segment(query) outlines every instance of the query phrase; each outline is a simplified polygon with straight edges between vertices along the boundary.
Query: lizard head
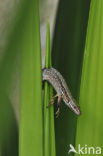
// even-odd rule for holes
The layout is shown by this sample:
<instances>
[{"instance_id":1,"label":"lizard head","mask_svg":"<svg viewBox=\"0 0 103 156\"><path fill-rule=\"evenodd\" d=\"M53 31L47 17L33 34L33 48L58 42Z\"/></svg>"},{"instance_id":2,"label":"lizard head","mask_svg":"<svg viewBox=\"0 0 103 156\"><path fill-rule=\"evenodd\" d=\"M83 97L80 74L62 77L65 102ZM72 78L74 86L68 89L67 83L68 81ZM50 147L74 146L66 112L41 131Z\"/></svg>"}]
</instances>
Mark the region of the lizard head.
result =
<instances>
[{"instance_id":1,"label":"lizard head","mask_svg":"<svg viewBox=\"0 0 103 156\"><path fill-rule=\"evenodd\" d=\"M65 102L68 107L77 115L81 115L80 107L78 106L76 102L72 99L70 101L66 102Z\"/></svg>"}]
</instances>

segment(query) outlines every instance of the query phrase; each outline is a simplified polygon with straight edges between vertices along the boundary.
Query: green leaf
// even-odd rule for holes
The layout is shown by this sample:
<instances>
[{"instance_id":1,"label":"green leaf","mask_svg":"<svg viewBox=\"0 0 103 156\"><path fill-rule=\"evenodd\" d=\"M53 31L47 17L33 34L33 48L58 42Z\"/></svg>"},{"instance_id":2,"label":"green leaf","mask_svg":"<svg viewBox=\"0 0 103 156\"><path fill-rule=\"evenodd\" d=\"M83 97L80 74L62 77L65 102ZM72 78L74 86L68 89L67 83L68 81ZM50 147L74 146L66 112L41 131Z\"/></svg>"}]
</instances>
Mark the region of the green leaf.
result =
<instances>
[{"instance_id":1,"label":"green leaf","mask_svg":"<svg viewBox=\"0 0 103 156\"><path fill-rule=\"evenodd\" d=\"M68 86L73 96L76 100L78 103L79 92L80 82L82 63L82 59L84 51L84 45L85 41L87 24L88 20L89 8L90 0L83 1L81 0L76 1L74 0L64 0L60 0L60 1L57 14L55 32L54 31L53 50L53 54L52 52L53 60L53 67L57 69L58 69L65 79ZM77 116L73 113L65 106L64 102L62 102L61 107L61 112L59 118L55 120L56 138L57 155L61 156L66 155L64 156L68 156L69 144L71 144L75 145L76 126ZM74 153L70 153L71 156Z\"/></svg>"},{"instance_id":2,"label":"green leaf","mask_svg":"<svg viewBox=\"0 0 103 156\"><path fill-rule=\"evenodd\" d=\"M45 81L44 90L44 156L55 156L56 152L55 151L55 139L54 124L54 110L53 105L51 106L47 109L47 107L50 103L51 100L53 96L53 90L51 86L46 82ZM45 66L47 68L51 67L51 57L50 42L50 32L49 23L48 21L47 28L47 32L46 47L46 51Z\"/></svg>"},{"instance_id":3,"label":"green leaf","mask_svg":"<svg viewBox=\"0 0 103 156\"><path fill-rule=\"evenodd\" d=\"M13 89L11 84L15 84L15 82L13 80L18 63L18 58L20 50L19 51L20 43L20 29L21 25L20 21L22 17L19 15L23 12L20 10L19 11L21 12L16 15L11 27L8 27L9 35L6 42L4 51L3 52L3 57L1 61L0 59L0 117L1 115L0 122L0 154L3 155L10 156L10 155L17 156L18 154L18 127L16 119L16 116L12 105L14 104L9 100L11 100L10 97L12 94ZM0 52L2 51L1 49ZM14 107L16 107L15 105Z\"/></svg>"},{"instance_id":4,"label":"green leaf","mask_svg":"<svg viewBox=\"0 0 103 156\"><path fill-rule=\"evenodd\" d=\"M14 111L12 107L12 105L8 97L3 90L1 91L0 89L0 117L1 115L0 120L0 155L2 156L6 155L7 156L11 156L9 155L13 156L13 155L17 156L18 154L18 130L15 116Z\"/></svg>"},{"instance_id":5,"label":"green leaf","mask_svg":"<svg viewBox=\"0 0 103 156\"><path fill-rule=\"evenodd\" d=\"M27 3L24 11L24 15L22 20L21 43L21 50L22 54L21 65L21 88L20 97L21 95L20 101L21 105L20 107L21 111L20 116L20 126L19 147L19 155L22 156L27 156L31 155L31 156L35 155L42 156L43 154L43 141L42 136L43 138L42 125L42 90L41 86L42 82L41 73L41 58L40 39L40 35L39 14L39 9L38 0L32 0L30 1L26 1L29 3Z\"/></svg>"},{"instance_id":6,"label":"green leaf","mask_svg":"<svg viewBox=\"0 0 103 156\"><path fill-rule=\"evenodd\" d=\"M77 147L79 143L81 146L85 146L85 143L87 146L98 147L96 146L102 147L103 145L102 136L103 128L102 119L103 111L102 113L103 107L103 95L102 97L103 89L103 40L103 1L93 0L95 1L91 1L90 12L88 25L86 41L84 57L82 73L82 77L80 91L80 103L82 112L82 116L81 116L78 121L77 132L76 141L76 145Z\"/></svg>"}]
</instances>

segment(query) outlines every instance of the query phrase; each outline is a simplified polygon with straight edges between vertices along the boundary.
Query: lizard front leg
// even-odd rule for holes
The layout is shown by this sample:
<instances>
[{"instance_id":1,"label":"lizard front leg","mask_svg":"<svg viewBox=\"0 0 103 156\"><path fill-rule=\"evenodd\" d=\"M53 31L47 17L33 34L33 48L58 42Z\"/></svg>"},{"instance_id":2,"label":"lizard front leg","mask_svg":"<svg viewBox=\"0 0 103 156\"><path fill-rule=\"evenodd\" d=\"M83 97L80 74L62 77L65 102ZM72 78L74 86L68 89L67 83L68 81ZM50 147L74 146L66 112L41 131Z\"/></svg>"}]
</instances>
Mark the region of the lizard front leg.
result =
<instances>
[{"instance_id":1,"label":"lizard front leg","mask_svg":"<svg viewBox=\"0 0 103 156\"><path fill-rule=\"evenodd\" d=\"M47 107L47 108L54 104L56 97L58 97L58 94L56 94L56 95L52 97L52 99L50 103Z\"/></svg>"},{"instance_id":2,"label":"lizard front leg","mask_svg":"<svg viewBox=\"0 0 103 156\"><path fill-rule=\"evenodd\" d=\"M58 108L56 112L56 119L59 115L60 111L60 103L61 105L62 96L58 96L58 101L57 106Z\"/></svg>"}]
</instances>

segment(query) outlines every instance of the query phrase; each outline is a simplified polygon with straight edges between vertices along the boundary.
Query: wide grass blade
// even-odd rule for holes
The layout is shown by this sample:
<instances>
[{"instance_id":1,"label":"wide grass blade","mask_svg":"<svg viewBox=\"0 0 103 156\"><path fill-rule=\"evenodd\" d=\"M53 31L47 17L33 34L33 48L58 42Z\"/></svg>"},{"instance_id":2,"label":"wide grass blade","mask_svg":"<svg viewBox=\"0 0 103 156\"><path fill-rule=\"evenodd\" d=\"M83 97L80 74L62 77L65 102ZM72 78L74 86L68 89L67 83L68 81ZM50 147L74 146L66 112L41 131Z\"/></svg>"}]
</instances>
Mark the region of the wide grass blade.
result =
<instances>
[{"instance_id":1,"label":"wide grass blade","mask_svg":"<svg viewBox=\"0 0 103 156\"><path fill-rule=\"evenodd\" d=\"M38 0L30 0L32 1L27 1L27 4L25 8L24 17L22 21L21 44L22 59L21 60L21 88L20 97L21 95L20 101L21 105L20 107L21 111L20 116L20 128L19 147L19 155L22 156L30 156L28 155L35 156L42 156L43 154L42 125L42 90L41 86L42 82L41 75L41 58L40 39L40 35L39 14L39 7Z\"/></svg>"},{"instance_id":2,"label":"wide grass blade","mask_svg":"<svg viewBox=\"0 0 103 156\"><path fill-rule=\"evenodd\" d=\"M18 130L15 116L14 111L12 107L12 105L8 97L5 92L4 92L0 90L0 104L1 102L0 107L0 152L1 156L7 155L5 156L11 156L9 155L14 156L12 155L18 156Z\"/></svg>"},{"instance_id":3,"label":"wide grass blade","mask_svg":"<svg viewBox=\"0 0 103 156\"><path fill-rule=\"evenodd\" d=\"M80 103L82 111L82 116L79 118L78 123L77 129L76 144L77 148L79 143L81 146L85 146L85 144L88 146L96 148L97 146L102 147L103 145L103 140L102 136L103 130L103 123L102 119L103 115L103 69L103 15L103 1L101 0L93 0L95 1L91 1L90 12L87 33L85 49L83 65L82 76L80 91Z\"/></svg>"},{"instance_id":4,"label":"wide grass blade","mask_svg":"<svg viewBox=\"0 0 103 156\"><path fill-rule=\"evenodd\" d=\"M56 21L56 25L54 34L53 47L53 55L52 53L53 59L53 66L60 71L63 76L65 79L71 91L74 98L78 101L79 90L81 73L82 63L82 59L84 51L84 47L86 32L87 24L88 20L89 8L90 0L83 0L85 1L79 0L78 1L72 0L64 0L60 0L59 5ZM75 144L76 124L77 118L75 114L73 113L62 103L61 106L61 112L59 117L56 121L56 139L57 155L60 156L66 155L68 156L68 150L70 149L69 144ZM70 153L71 155L74 153Z\"/></svg>"},{"instance_id":5,"label":"wide grass blade","mask_svg":"<svg viewBox=\"0 0 103 156\"><path fill-rule=\"evenodd\" d=\"M17 13L11 27L8 27L8 31L9 33L6 44L5 43L5 48L3 52L3 56L1 60L0 61L0 154L3 155L9 156L10 155L17 156L18 154L18 129L15 112L14 112L10 97L12 94L12 90L15 89L11 87L11 85L16 83L13 80L14 75L18 65L18 60L20 52L19 48L20 46L20 38L21 24L20 20L22 17L21 15L22 11L21 9L20 13ZM2 49L0 49L0 52L2 52ZM15 108L17 107L15 106L14 106Z\"/></svg>"},{"instance_id":6,"label":"wide grass blade","mask_svg":"<svg viewBox=\"0 0 103 156\"><path fill-rule=\"evenodd\" d=\"M53 106L54 105L50 106L51 107L47 109L47 107L50 103L51 99L52 101L53 94L53 90L51 86L46 82L45 81L44 88L44 156L55 156L55 139L54 124L54 110ZM50 42L50 33L49 22L47 25L47 32L46 47L46 51L45 66L47 68L51 67L51 57Z\"/></svg>"}]
</instances>

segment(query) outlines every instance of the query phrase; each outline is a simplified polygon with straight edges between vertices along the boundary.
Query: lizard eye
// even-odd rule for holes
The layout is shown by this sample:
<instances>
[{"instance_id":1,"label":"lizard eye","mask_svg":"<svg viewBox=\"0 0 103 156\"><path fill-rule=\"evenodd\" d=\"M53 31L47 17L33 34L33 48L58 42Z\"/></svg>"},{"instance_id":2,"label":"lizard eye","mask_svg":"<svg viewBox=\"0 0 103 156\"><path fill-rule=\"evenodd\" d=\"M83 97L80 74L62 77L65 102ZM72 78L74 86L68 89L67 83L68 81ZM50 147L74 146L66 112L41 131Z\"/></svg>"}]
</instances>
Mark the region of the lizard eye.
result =
<instances>
[{"instance_id":1,"label":"lizard eye","mask_svg":"<svg viewBox=\"0 0 103 156\"><path fill-rule=\"evenodd\" d=\"M76 109L76 106L74 106L74 109Z\"/></svg>"}]
</instances>

